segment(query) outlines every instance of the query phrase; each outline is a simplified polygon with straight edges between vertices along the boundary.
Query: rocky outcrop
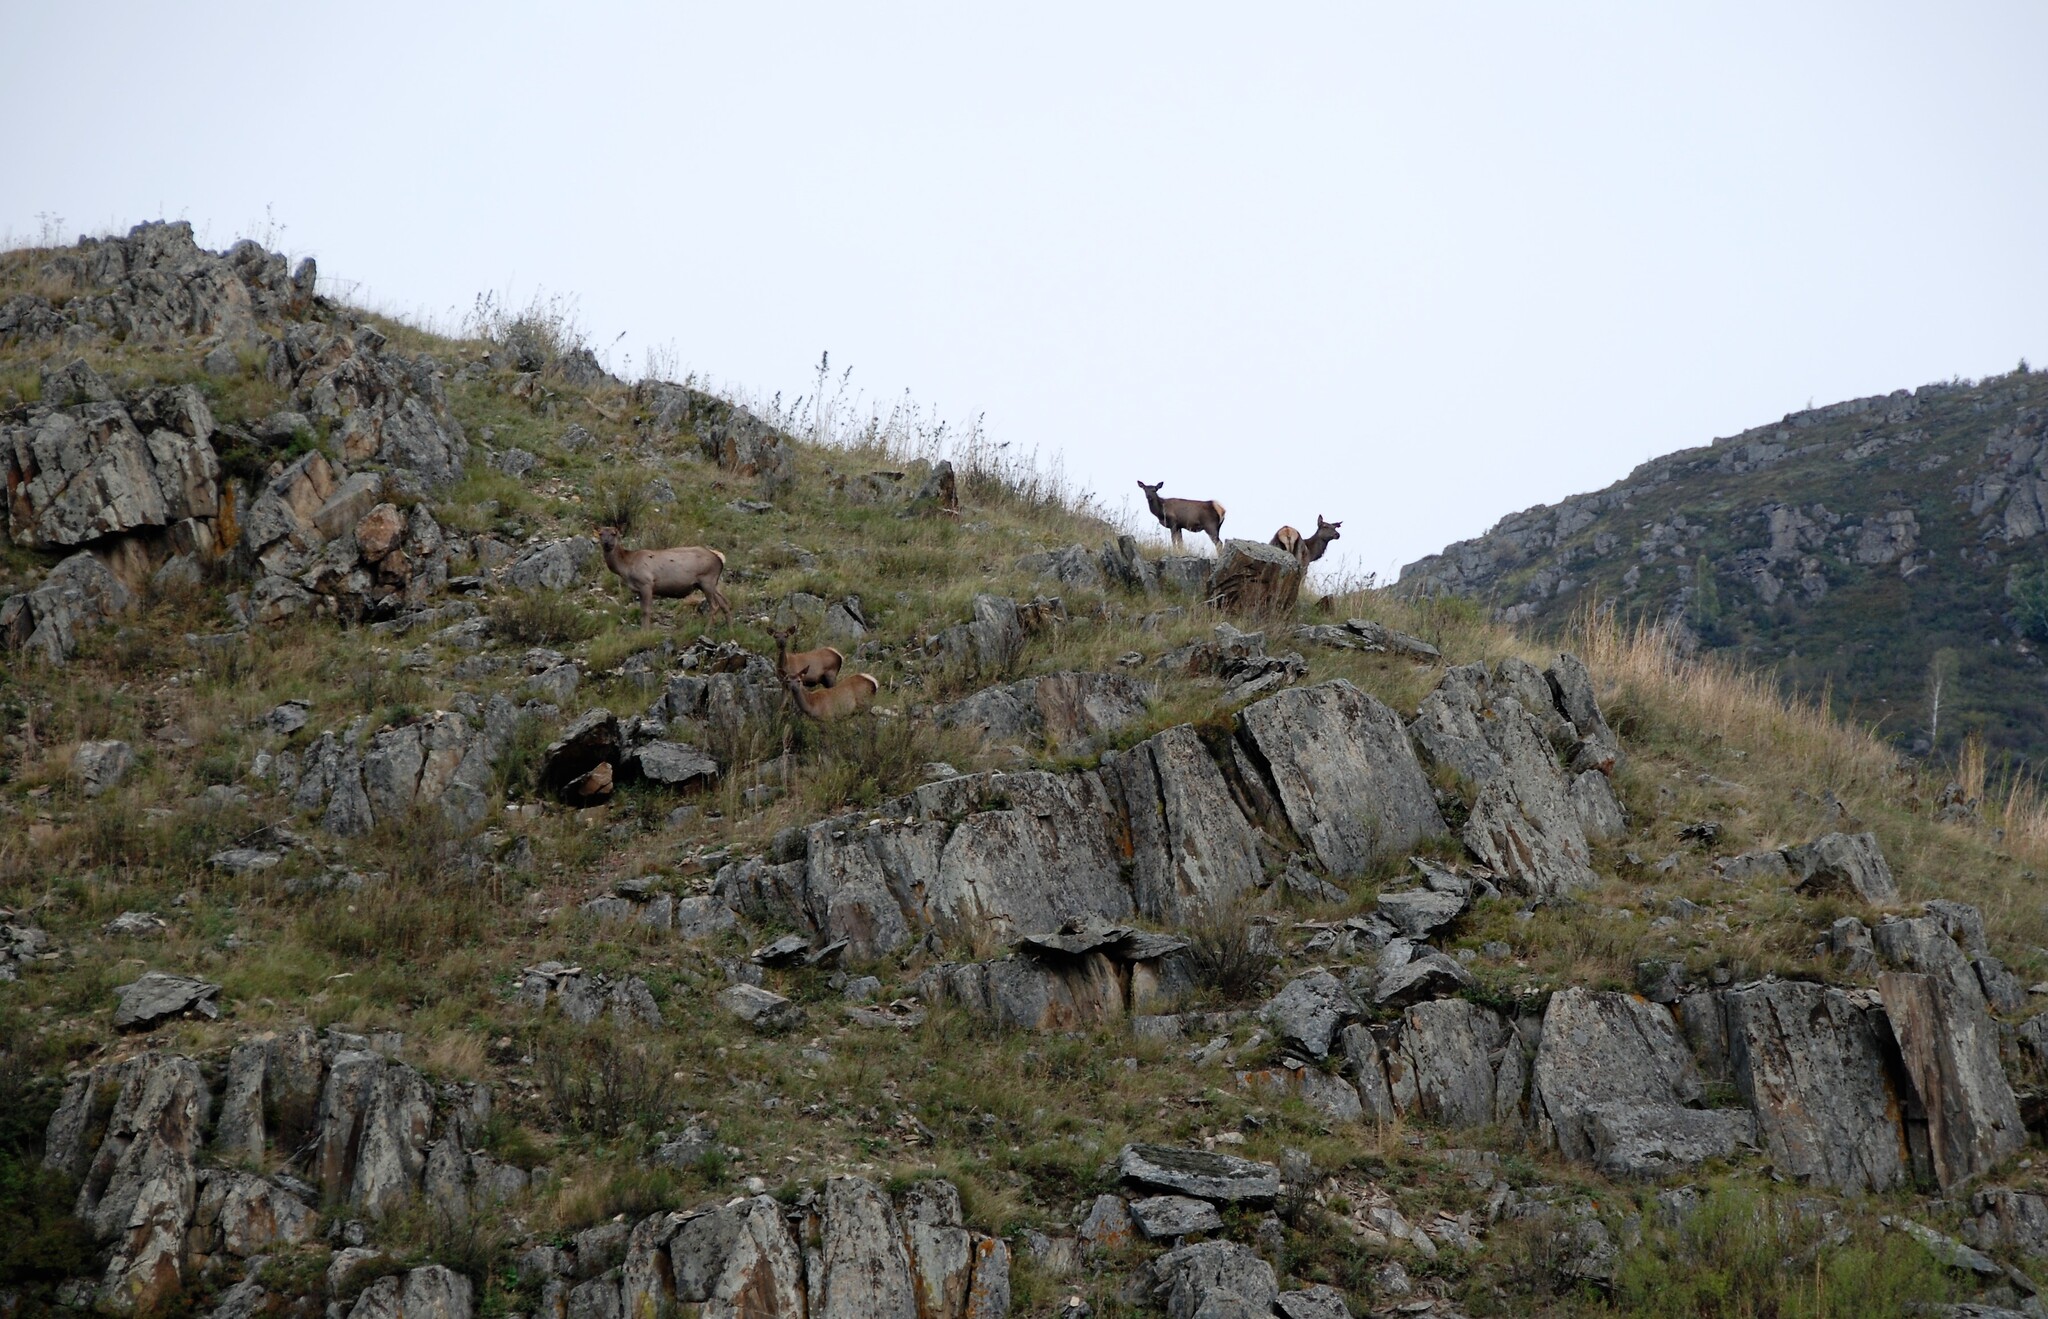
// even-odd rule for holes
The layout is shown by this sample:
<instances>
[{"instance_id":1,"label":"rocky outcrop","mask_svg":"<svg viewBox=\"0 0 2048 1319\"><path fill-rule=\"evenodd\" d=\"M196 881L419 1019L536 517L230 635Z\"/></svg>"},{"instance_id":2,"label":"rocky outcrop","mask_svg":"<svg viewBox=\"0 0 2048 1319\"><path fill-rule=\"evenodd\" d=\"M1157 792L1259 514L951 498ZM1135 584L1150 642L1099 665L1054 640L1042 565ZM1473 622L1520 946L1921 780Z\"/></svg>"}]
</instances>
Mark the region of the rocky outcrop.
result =
<instances>
[{"instance_id":1,"label":"rocky outcrop","mask_svg":"<svg viewBox=\"0 0 2048 1319\"><path fill-rule=\"evenodd\" d=\"M1762 1146L1779 1172L1847 1192L1889 1190L1905 1181L1911 1172L1899 1119L1904 1099L1888 1064L1890 1031L1881 1008L1862 1005L1841 990L1802 982L1767 982L1733 989L1722 995L1730 1067L1737 1088L1755 1114Z\"/></svg>"},{"instance_id":2,"label":"rocky outcrop","mask_svg":"<svg viewBox=\"0 0 2048 1319\"><path fill-rule=\"evenodd\" d=\"M1263 1317L1272 1314L1280 1293L1271 1265L1245 1246L1226 1241L1208 1241L1182 1246L1164 1254L1151 1264L1156 1290L1170 1319L1233 1319L1237 1316Z\"/></svg>"},{"instance_id":3,"label":"rocky outcrop","mask_svg":"<svg viewBox=\"0 0 2048 1319\"><path fill-rule=\"evenodd\" d=\"M425 1080L410 1068L368 1050L346 1050L336 1053L329 1064L318 1115L319 1130L314 1169L324 1194L372 1217L382 1217L419 1186L424 1173L434 1100Z\"/></svg>"},{"instance_id":4,"label":"rocky outcrop","mask_svg":"<svg viewBox=\"0 0 2048 1319\"><path fill-rule=\"evenodd\" d=\"M1280 1174L1275 1166L1223 1154L1151 1144L1124 1145L1118 1156L1116 1167L1120 1180L1132 1186L1226 1204L1269 1204L1280 1194Z\"/></svg>"},{"instance_id":5,"label":"rocky outcrop","mask_svg":"<svg viewBox=\"0 0 2048 1319\"><path fill-rule=\"evenodd\" d=\"M1357 876L1379 861L1404 854L1422 839L1446 832L1433 794L1397 715L1377 700L1344 680L1281 693L1247 707L1237 717L1238 744L1279 815L1332 875Z\"/></svg>"},{"instance_id":6,"label":"rocky outcrop","mask_svg":"<svg viewBox=\"0 0 2048 1319\"><path fill-rule=\"evenodd\" d=\"M1075 921L1058 932L1020 939L1016 955L993 961L939 964L918 979L917 992L929 1001L956 1001L982 1017L1008 1027L1042 1031L1079 1029L1159 1009L1193 986L1182 940L1094 922Z\"/></svg>"},{"instance_id":7,"label":"rocky outcrop","mask_svg":"<svg viewBox=\"0 0 2048 1319\"><path fill-rule=\"evenodd\" d=\"M126 405L110 401L32 411L23 425L0 425L0 473L7 485L7 531L16 545L40 549L79 546L113 536L144 531L164 532L181 521L210 523L218 515L220 470L210 441L216 424L202 396L192 386L181 386L162 399L149 398L145 417L156 424L145 434ZM208 549L213 546L210 524L200 532Z\"/></svg>"},{"instance_id":8,"label":"rocky outcrop","mask_svg":"<svg viewBox=\"0 0 2048 1319\"><path fill-rule=\"evenodd\" d=\"M989 743L1046 743L1069 752L1087 750L1097 738L1120 731L1145 717L1148 686L1124 675L1087 672L1063 672L984 689L960 701L934 709L930 715L940 726L969 729Z\"/></svg>"},{"instance_id":9,"label":"rocky outcrop","mask_svg":"<svg viewBox=\"0 0 2048 1319\"><path fill-rule=\"evenodd\" d=\"M1635 996L1571 988L1553 995L1545 1014L1542 1039L1532 1070L1531 1105L1539 1130L1568 1157L1587 1161L1615 1176L1656 1176L1713 1157L1725 1157L1754 1139L1755 1122L1748 1112L1697 1110L1705 1088L1669 1010Z\"/></svg>"},{"instance_id":10,"label":"rocky outcrop","mask_svg":"<svg viewBox=\"0 0 2048 1319\"><path fill-rule=\"evenodd\" d=\"M1285 614L1292 609L1298 597L1304 573L1301 563L1292 555L1263 542L1232 539L1224 541L1208 580L1205 595L1206 603L1229 614L1257 617Z\"/></svg>"},{"instance_id":11,"label":"rocky outcrop","mask_svg":"<svg viewBox=\"0 0 2048 1319\"><path fill-rule=\"evenodd\" d=\"M1226 778L1196 732L1186 725L1166 730L1105 761L1102 776L1119 800L1131 845L1133 906L1152 919L1176 925L1192 921L1205 911L1224 909L1258 885L1262 875L1259 835L1236 806Z\"/></svg>"},{"instance_id":12,"label":"rocky outcrop","mask_svg":"<svg viewBox=\"0 0 2048 1319\"><path fill-rule=\"evenodd\" d=\"M1832 832L1804 845L1784 850L1792 871L1794 887L1808 893L1840 893L1875 906L1891 905L1900 899L1896 883L1874 835L1867 833L1852 835Z\"/></svg>"},{"instance_id":13,"label":"rocky outcrop","mask_svg":"<svg viewBox=\"0 0 2048 1319\"><path fill-rule=\"evenodd\" d=\"M1457 772L1477 789L1461 836L1469 850L1519 892L1541 900L1554 899L1595 883L1582 811L1544 726L1577 743L1578 737L1551 703L1548 687L1532 670L1520 674L1512 661L1503 661L1491 677L1479 664L1448 670L1436 690L1423 700L1411 730L1429 761ZM1531 710L1515 697L1516 690L1544 703ZM1594 779L1594 791L1604 787L1604 779Z\"/></svg>"},{"instance_id":14,"label":"rocky outcrop","mask_svg":"<svg viewBox=\"0 0 2048 1319\"><path fill-rule=\"evenodd\" d=\"M55 665L65 662L76 650L80 631L128 612L136 596L107 565L100 554L82 550L59 562L36 589L0 599L0 649L27 652Z\"/></svg>"},{"instance_id":15,"label":"rocky outcrop","mask_svg":"<svg viewBox=\"0 0 2048 1319\"><path fill-rule=\"evenodd\" d=\"M2026 1144L2026 1133L2013 1092L2000 1064L1996 1029L1977 996L1967 996L1938 976L1886 971L1879 976L1880 993L1916 1100L1907 1121L1925 1121L1928 1153L1936 1181L1946 1192L1986 1173Z\"/></svg>"},{"instance_id":16,"label":"rocky outcrop","mask_svg":"<svg viewBox=\"0 0 2048 1319\"><path fill-rule=\"evenodd\" d=\"M1527 1073L1516 1032L1498 1013L1463 999L1436 999L1406 1008L1385 1059L1389 1092L1397 1110L1454 1128L1518 1123Z\"/></svg>"},{"instance_id":17,"label":"rocky outcrop","mask_svg":"<svg viewBox=\"0 0 2048 1319\"><path fill-rule=\"evenodd\" d=\"M431 806L457 828L474 828L486 818L494 792L495 763L527 716L501 693L480 709L472 702L469 715L456 710L432 711L400 727L380 729L360 744L362 720L339 733L327 729L303 753L281 752L271 760L268 775L289 791L294 810L320 813L321 828L343 838L367 834L381 822L397 822Z\"/></svg>"}]
</instances>

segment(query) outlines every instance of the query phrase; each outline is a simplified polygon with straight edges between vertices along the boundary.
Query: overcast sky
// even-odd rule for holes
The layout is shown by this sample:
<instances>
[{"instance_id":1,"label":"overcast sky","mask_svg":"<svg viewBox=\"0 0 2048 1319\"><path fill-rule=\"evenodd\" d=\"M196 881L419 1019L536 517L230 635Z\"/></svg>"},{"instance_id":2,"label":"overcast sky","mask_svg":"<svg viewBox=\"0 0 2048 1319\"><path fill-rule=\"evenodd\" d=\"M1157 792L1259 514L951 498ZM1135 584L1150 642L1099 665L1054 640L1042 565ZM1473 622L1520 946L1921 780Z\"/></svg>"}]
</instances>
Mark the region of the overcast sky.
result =
<instances>
[{"instance_id":1,"label":"overcast sky","mask_svg":"<svg viewBox=\"0 0 2048 1319\"><path fill-rule=\"evenodd\" d=\"M1052 453L1114 509L1139 500L1136 478L1228 504L1227 533L1265 538L1280 524L1342 518L1347 567L1386 572L1521 508L1610 483L1640 461L1821 402L2048 360L2048 5L2000 4L1100 5L211 5L16 3L0 7L1 101L15 130L0 179L0 234L104 232L154 217L189 218L215 244L265 232L377 306L452 320L481 292L575 294L591 339L637 369L653 344L702 377L759 394L804 392L821 349L884 405L903 391L954 418L984 413L996 438Z\"/></svg>"}]
</instances>

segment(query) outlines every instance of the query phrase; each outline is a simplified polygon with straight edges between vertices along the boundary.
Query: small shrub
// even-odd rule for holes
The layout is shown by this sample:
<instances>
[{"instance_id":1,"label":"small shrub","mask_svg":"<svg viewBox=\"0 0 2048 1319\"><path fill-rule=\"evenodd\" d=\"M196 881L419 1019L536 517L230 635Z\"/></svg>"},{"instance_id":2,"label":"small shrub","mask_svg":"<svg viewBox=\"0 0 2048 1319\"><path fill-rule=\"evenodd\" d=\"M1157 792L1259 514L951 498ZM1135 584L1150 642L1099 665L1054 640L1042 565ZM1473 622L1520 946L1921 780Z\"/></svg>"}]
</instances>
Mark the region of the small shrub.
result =
<instances>
[{"instance_id":1,"label":"small shrub","mask_svg":"<svg viewBox=\"0 0 2048 1319\"><path fill-rule=\"evenodd\" d=\"M650 1132L664 1125L674 1110L675 1100L666 1070L650 1057L646 1043L628 1039L606 1024L579 1034L565 1030L538 1044L536 1053L542 1093L553 1115L571 1128L610 1140L634 1126Z\"/></svg>"},{"instance_id":2,"label":"small shrub","mask_svg":"<svg viewBox=\"0 0 2048 1319\"><path fill-rule=\"evenodd\" d=\"M624 535L643 523L649 501L644 481L628 478L606 482L599 487L589 507L599 526L611 526Z\"/></svg>"},{"instance_id":3,"label":"small shrub","mask_svg":"<svg viewBox=\"0 0 2048 1319\"><path fill-rule=\"evenodd\" d=\"M1206 915L1189 928L1189 953L1197 983L1227 1003L1245 1002L1258 995L1271 977L1279 959L1260 938L1244 907L1236 907Z\"/></svg>"},{"instance_id":4,"label":"small shrub","mask_svg":"<svg viewBox=\"0 0 2048 1319\"><path fill-rule=\"evenodd\" d=\"M587 640L597 632L599 623L563 592L542 590L501 595L492 601L489 614L493 634L500 639L517 644L558 646Z\"/></svg>"}]
</instances>

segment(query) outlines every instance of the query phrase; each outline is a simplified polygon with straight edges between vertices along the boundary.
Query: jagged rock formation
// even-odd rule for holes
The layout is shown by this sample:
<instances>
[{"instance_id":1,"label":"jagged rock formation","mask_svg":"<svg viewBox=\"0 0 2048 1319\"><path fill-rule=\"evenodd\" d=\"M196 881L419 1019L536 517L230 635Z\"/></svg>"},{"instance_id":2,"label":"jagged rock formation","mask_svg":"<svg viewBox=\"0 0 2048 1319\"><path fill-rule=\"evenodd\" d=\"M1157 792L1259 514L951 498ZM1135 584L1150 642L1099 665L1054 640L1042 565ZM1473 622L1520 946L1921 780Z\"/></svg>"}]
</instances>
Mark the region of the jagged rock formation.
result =
<instances>
[{"instance_id":1,"label":"jagged rock formation","mask_svg":"<svg viewBox=\"0 0 2048 1319\"><path fill-rule=\"evenodd\" d=\"M1991 745L2037 756L2048 749L2048 706L2035 693L2042 661L2010 595L2048 528L2048 415L2040 373L1923 386L1790 414L1780 421L1651 460L1606 489L1508 515L1481 537L1455 544L1402 569L1402 592L1471 595L1505 619L1555 631L1590 601L1613 602L1629 615L1679 620L1691 638L1776 670L1806 692L1830 685L1850 717L1924 750L1928 668L1936 650L1953 649L1960 664L1943 697L1943 728L1982 727Z\"/></svg>"}]
</instances>

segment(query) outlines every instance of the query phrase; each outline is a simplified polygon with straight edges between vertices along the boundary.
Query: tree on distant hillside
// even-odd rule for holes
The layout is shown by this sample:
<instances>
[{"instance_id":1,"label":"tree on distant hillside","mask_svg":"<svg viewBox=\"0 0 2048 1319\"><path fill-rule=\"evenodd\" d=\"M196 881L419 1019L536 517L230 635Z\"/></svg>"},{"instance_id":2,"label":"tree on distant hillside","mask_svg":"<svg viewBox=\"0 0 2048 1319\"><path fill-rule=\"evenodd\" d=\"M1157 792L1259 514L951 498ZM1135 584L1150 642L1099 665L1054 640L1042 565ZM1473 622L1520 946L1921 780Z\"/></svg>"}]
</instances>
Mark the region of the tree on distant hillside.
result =
<instances>
[{"instance_id":1,"label":"tree on distant hillside","mask_svg":"<svg viewBox=\"0 0 2048 1319\"><path fill-rule=\"evenodd\" d=\"M1958 668L1958 657L1955 649L1944 647L1936 650L1930 660L1928 674L1929 731L1930 753L1938 750L1942 708L1945 692L1953 685Z\"/></svg>"},{"instance_id":2,"label":"tree on distant hillside","mask_svg":"<svg viewBox=\"0 0 2048 1319\"><path fill-rule=\"evenodd\" d=\"M2006 591L2013 604L2016 624L2021 635L2032 642L2048 642L2048 567L2037 563L2016 565L2009 574Z\"/></svg>"},{"instance_id":3,"label":"tree on distant hillside","mask_svg":"<svg viewBox=\"0 0 2048 1319\"><path fill-rule=\"evenodd\" d=\"M1727 640L1722 631L1723 609L1712 565L1704 553L1697 557L1692 569L1692 595L1689 609L1692 626L1708 644L1722 644Z\"/></svg>"}]
</instances>

